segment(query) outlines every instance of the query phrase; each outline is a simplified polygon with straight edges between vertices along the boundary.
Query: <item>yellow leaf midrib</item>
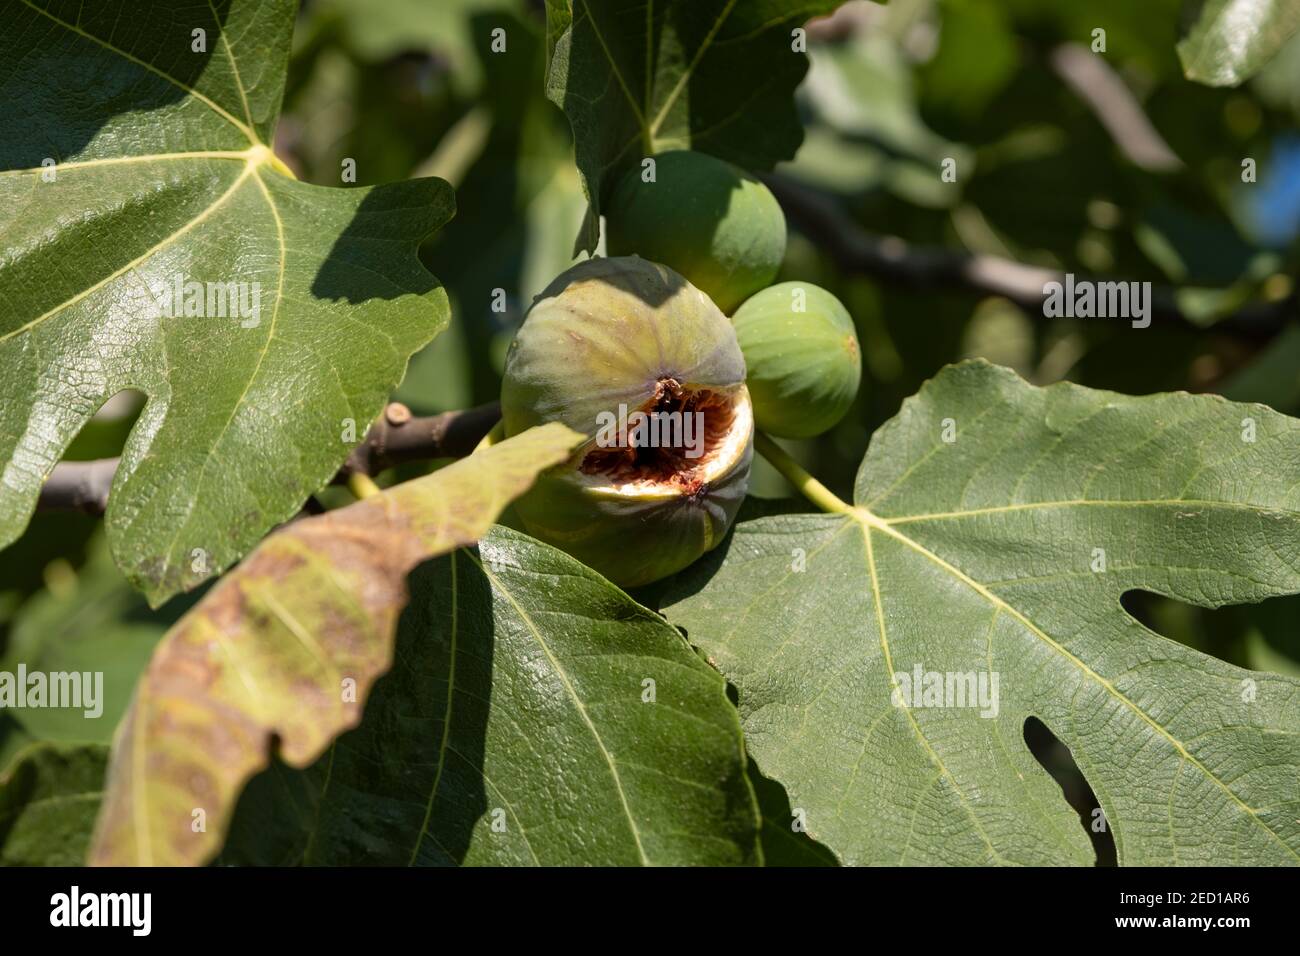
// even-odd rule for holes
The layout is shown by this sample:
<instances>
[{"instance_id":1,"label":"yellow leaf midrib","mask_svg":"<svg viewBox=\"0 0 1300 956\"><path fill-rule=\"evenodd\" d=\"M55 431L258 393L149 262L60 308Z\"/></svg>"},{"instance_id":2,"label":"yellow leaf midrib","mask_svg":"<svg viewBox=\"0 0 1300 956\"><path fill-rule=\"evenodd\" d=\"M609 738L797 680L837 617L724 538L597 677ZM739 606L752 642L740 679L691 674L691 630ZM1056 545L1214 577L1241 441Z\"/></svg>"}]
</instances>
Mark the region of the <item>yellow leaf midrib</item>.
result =
<instances>
[{"instance_id":1,"label":"yellow leaf midrib","mask_svg":"<svg viewBox=\"0 0 1300 956\"><path fill-rule=\"evenodd\" d=\"M987 832L974 812L960 786L926 736L907 703L900 701L904 713L924 751L937 768L941 777L946 777L950 782L959 801L995 860L1006 862L994 846ZM892 686L894 670L891 650L887 636L885 618L871 535L871 527L864 522L859 522L864 541L865 555L870 576L880 644L887 676ZM907 850L906 844L903 853L904 858Z\"/></svg>"},{"instance_id":2,"label":"yellow leaf midrib","mask_svg":"<svg viewBox=\"0 0 1300 956\"><path fill-rule=\"evenodd\" d=\"M223 206L237 193L244 183L256 170L257 164L249 160L244 170L218 198L178 229L118 269L82 290L75 295L24 324L0 336L0 343L27 332L86 298L113 281L138 267L160 251L166 248L206 220Z\"/></svg>"},{"instance_id":3,"label":"yellow leaf midrib","mask_svg":"<svg viewBox=\"0 0 1300 956\"><path fill-rule=\"evenodd\" d=\"M255 146L245 150L205 150L106 157L88 160L57 163L51 167L42 166L20 169L0 170L0 178L13 176L40 175L52 170L57 174L101 167L145 164L171 161L230 160L246 162L265 155L265 147Z\"/></svg>"},{"instance_id":4,"label":"yellow leaf midrib","mask_svg":"<svg viewBox=\"0 0 1300 956\"><path fill-rule=\"evenodd\" d=\"M194 487L201 487L210 463L216 450L225 437L248 396L253 384L257 380L275 337L277 321L284 295L284 282L287 265L287 244L283 220L273 196L257 171L258 167L251 163L244 176L251 172L266 202L276 227L279 260L276 293L266 337L255 364L237 400L232 406L230 414L220 431L209 447L194 483ZM176 522L176 529L166 551L167 572L171 569L173 555L181 534L187 526L200 497L196 494L191 496L190 504L183 519Z\"/></svg>"},{"instance_id":5,"label":"yellow leaf midrib","mask_svg":"<svg viewBox=\"0 0 1300 956\"><path fill-rule=\"evenodd\" d=\"M501 593L512 606L541 649L564 686L580 717L593 738L610 771L617 795L643 865L651 865L617 765L569 677L567 672L554 655L548 643L531 617L501 580L480 560L467 553L467 557L479 568L495 589Z\"/></svg>"},{"instance_id":6,"label":"yellow leaf midrib","mask_svg":"<svg viewBox=\"0 0 1300 956\"><path fill-rule=\"evenodd\" d=\"M1156 507L1221 508L1231 510L1243 510L1261 514L1279 515L1300 518L1300 511L1264 507L1248 503L1179 498L1164 499L1070 499L1020 503L1003 506L994 506L945 512L926 513L879 519L885 525L892 526L923 521L953 520L962 518L1058 508L1081 507Z\"/></svg>"},{"instance_id":7,"label":"yellow leaf midrib","mask_svg":"<svg viewBox=\"0 0 1300 956\"><path fill-rule=\"evenodd\" d=\"M647 139L653 145L660 128L679 98L696 69L739 0L729 0L720 13L699 46L687 67L679 78L658 112L645 131Z\"/></svg>"},{"instance_id":8,"label":"yellow leaf midrib","mask_svg":"<svg viewBox=\"0 0 1300 956\"><path fill-rule=\"evenodd\" d=\"M657 138L660 129L679 99L696 70L739 1L728 0L716 18L687 65L670 90L653 118L648 115L653 90L655 70L653 42L653 0L648 0L646 12L646 36L644 88L645 106L638 102L588 6L588 0L577 0L608 63L613 77L630 107L638 127L638 134L632 141L639 138L648 154L653 155L659 151L660 144Z\"/></svg>"}]
</instances>

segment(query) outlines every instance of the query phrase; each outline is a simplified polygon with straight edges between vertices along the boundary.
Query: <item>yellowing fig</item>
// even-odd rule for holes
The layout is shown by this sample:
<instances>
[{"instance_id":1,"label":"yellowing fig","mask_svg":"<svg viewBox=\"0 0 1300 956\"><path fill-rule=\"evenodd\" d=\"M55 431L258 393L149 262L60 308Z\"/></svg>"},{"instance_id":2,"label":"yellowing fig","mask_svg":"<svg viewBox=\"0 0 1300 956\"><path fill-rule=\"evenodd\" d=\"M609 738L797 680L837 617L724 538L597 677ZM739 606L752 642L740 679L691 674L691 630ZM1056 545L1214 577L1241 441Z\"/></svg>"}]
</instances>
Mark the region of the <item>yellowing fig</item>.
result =
<instances>
[{"instance_id":1,"label":"yellowing fig","mask_svg":"<svg viewBox=\"0 0 1300 956\"><path fill-rule=\"evenodd\" d=\"M747 300L732 319L748 370L747 378L757 427L773 435L788 438L807 438L826 432L842 418L856 398L861 376L860 350L853 322L841 301L825 290L806 282L789 282L770 287Z\"/></svg>"},{"instance_id":2,"label":"yellowing fig","mask_svg":"<svg viewBox=\"0 0 1300 956\"><path fill-rule=\"evenodd\" d=\"M655 181L645 183L640 166L632 170L617 184L606 209L607 247L611 256L635 255L670 266L712 299L728 315L746 299L774 281L786 249L786 224L781 208L766 186L740 168L709 155L685 150L663 153L655 158Z\"/></svg>"},{"instance_id":3,"label":"yellowing fig","mask_svg":"<svg viewBox=\"0 0 1300 956\"><path fill-rule=\"evenodd\" d=\"M672 270L636 257L587 260L562 274L535 301L508 352L501 399L505 433L508 437L545 422L560 421L589 437L566 464L545 474L515 507L528 533L566 551L623 587L646 584L682 569L721 541L745 496L752 457L753 421L742 355L731 324L710 299Z\"/></svg>"}]
</instances>

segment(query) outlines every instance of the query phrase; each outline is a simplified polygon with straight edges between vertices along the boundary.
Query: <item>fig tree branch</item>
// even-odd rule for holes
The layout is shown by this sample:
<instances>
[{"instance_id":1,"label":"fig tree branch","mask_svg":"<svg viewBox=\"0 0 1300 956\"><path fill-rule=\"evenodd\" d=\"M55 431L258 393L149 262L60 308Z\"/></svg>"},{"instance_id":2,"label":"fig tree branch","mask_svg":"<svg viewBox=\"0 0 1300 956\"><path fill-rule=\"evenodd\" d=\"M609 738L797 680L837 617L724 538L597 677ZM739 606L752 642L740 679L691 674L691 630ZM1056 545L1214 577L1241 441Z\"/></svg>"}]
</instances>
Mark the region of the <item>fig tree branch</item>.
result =
<instances>
[{"instance_id":1,"label":"fig tree branch","mask_svg":"<svg viewBox=\"0 0 1300 956\"><path fill-rule=\"evenodd\" d=\"M1053 69L1080 99L1086 104L1110 135L1115 144L1128 159L1140 168L1155 172L1165 172L1179 169L1184 165L1156 128L1122 78L1105 60L1078 43L1065 43L1053 49L1048 57Z\"/></svg>"},{"instance_id":2,"label":"fig tree branch","mask_svg":"<svg viewBox=\"0 0 1300 956\"><path fill-rule=\"evenodd\" d=\"M869 276L912 289L960 291L1005 297L1033 316L1042 317L1046 283L1066 281L1064 273L995 256L913 245L898 237L871 233L859 226L833 197L778 174L764 177L794 227L803 232L846 273ZM1153 323L1199 331L1210 330L1257 342L1269 341L1297 311L1296 295L1274 301L1252 302L1209 326L1196 323L1179 306L1173 289L1156 286L1152 291L1151 315ZM1111 278L1079 275L1075 280L1118 281Z\"/></svg>"},{"instance_id":3,"label":"fig tree branch","mask_svg":"<svg viewBox=\"0 0 1300 956\"><path fill-rule=\"evenodd\" d=\"M469 456L500 418L500 406L496 402L470 409L425 417L413 416L405 405L391 402L354 450L333 480L334 484L348 484L354 476L370 477L405 462ZM120 459L111 458L82 462L60 462L42 488L37 505L37 511L76 511L92 515L102 515L106 510L110 489Z\"/></svg>"},{"instance_id":4,"label":"fig tree branch","mask_svg":"<svg viewBox=\"0 0 1300 956\"><path fill-rule=\"evenodd\" d=\"M428 417L416 417L401 403L390 403L353 452L341 470L339 480L345 480L349 474L360 473L372 476L402 463L440 458L461 458L469 455L499 420L501 415L499 403L493 402L472 409L448 412Z\"/></svg>"}]
</instances>

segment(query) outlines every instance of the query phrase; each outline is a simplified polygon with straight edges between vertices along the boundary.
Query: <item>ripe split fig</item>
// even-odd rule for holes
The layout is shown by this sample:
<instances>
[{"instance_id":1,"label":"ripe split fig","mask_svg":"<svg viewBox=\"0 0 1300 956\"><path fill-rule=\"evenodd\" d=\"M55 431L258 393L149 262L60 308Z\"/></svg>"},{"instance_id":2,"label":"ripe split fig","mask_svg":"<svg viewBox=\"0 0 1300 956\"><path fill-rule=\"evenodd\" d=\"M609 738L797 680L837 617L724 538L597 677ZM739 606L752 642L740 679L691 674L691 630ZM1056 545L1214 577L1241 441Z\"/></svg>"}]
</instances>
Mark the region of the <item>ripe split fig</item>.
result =
<instances>
[{"instance_id":1,"label":"ripe split fig","mask_svg":"<svg viewBox=\"0 0 1300 956\"><path fill-rule=\"evenodd\" d=\"M764 184L740 168L715 157L681 149L656 156L654 181L644 181L642 167L631 170L616 186L606 211L608 248L611 256L636 255L671 267L712 298L727 315L751 295L769 285L775 278L786 250L786 224L780 205Z\"/></svg>"},{"instance_id":2,"label":"ripe split fig","mask_svg":"<svg viewBox=\"0 0 1300 956\"><path fill-rule=\"evenodd\" d=\"M854 402L861 380L861 356L853 321L847 310L833 294L807 282L787 282L766 289L746 301L732 318L748 370L748 381L757 427L773 435L788 438L809 438L823 433L838 423Z\"/></svg>"},{"instance_id":3,"label":"ripe split fig","mask_svg":"<svg viewBox=\"0 0 1300 956\"><path fill-rule=\"evenodd\" d=\"M753 420L742 355L730 322L707 296L669 268L634 257L587 260L560 275L534 302L507 355L501 402L507 437L544 422L559 421L589 437L567 463L545 474L515 506L527 532L566 551L623 587L646 584L684 568L721 541L745 496L753 450Z\"/></svg>"}]
</instances>

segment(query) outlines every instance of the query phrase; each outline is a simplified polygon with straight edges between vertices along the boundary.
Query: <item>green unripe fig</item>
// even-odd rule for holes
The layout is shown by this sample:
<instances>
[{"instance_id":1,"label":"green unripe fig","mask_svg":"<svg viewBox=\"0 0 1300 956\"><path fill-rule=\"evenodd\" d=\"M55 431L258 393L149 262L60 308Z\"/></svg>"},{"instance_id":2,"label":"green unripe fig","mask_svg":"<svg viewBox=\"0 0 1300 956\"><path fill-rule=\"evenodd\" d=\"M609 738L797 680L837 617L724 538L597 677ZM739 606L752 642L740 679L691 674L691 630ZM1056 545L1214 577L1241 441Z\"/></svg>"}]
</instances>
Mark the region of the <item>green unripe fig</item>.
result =
<instances>
[{"instance_id":1,"label":"green unripe fig","mask_svg":"<svg viewBox=\"0 0 1300 956\"><path fill-rule=\"evenodd\" d=\"M534 302L507 354L501 401L505 435L509 437L541 423L559 421L589 437L567 463L545 473L515 507L526 531L581 560L625 588L652 582L684 568L722 540L745 496L753 451L753 420L742 355L730 322L710 299L671 269L636 257L587 260L561 274Z\"/></svg>"},{"instance_id":2,"label":"green unripe fig","mask_svg":"<svg viewBox=\"0 0 1300 956\"><path fill-rule=\"evenodd\" d=\"M833 427L851 407L862 379L860 350L852 318L838 299L827 291L807 282L786 282L763 290L745 302L732 319L748 370L748 382L757 427L777 437L806 438L821 434Z\"/></svg>"},{"instance_id":3,"label":"green unripe fig","mask_svg":"<svg viewBox=\"0 0 1300 956\"><path fill-rule=\"evenodd\" d=\"M606 209L607 246L610 256L636 255L669 266L713 299L727 315L753 294L772 283L785 255L786 225L782 209L765 185L739 167L703 153L681 150L655 156L655 181L645 182L641 166L632 170L617 184Z\"/></svg>"}]
</instances>

